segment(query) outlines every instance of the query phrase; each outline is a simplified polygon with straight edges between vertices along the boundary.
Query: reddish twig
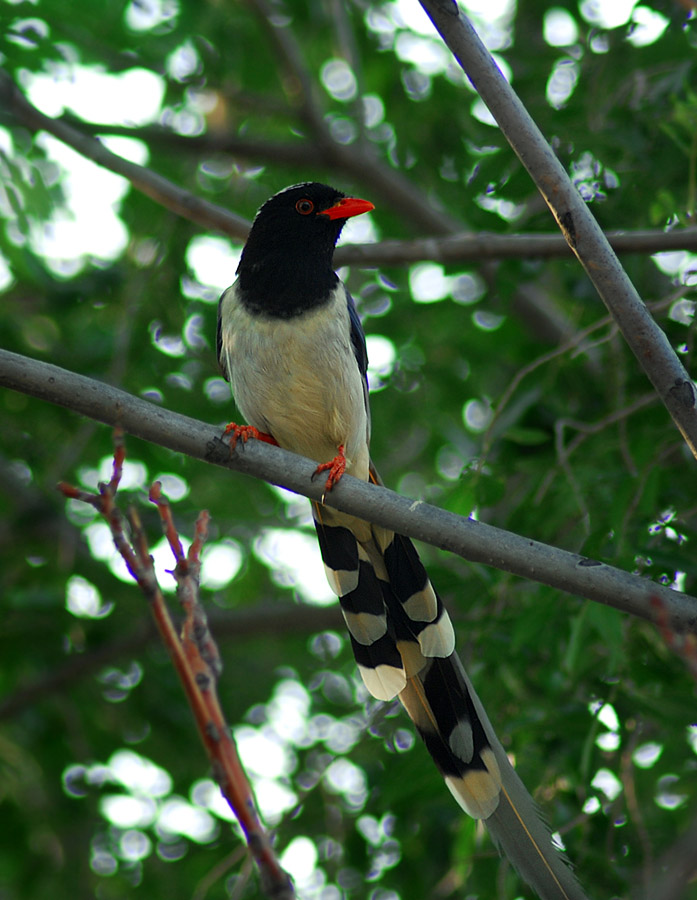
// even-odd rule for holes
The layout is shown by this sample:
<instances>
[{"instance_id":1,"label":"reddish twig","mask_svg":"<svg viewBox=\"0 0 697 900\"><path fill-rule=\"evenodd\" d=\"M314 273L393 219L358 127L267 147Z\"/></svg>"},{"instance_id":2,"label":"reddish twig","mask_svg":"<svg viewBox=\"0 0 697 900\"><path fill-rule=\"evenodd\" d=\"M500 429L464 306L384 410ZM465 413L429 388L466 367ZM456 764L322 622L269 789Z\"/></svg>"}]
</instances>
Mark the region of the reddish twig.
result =
<instances>
[{"instance_id":1,"label":"reddish twig","mask_svg":"<svg viewBox=\"0 0 697 900\"><path fill-rule=\"evenodd\" d=\"M671 625L670 617L661 598L653 594L650 598L650 603L654 613L656 625L666 645L682 658L693 678L697 681L697 636L694 632L683 633L677 632Z\"/></svg>"},{"instance_id":2,"label":"reddish twig","mask_svg":"<svg viewBox=\"0 0 697 900\"><path fill-rule=\"evenodd\" d=\"M64 482L58 486L65 496L89 503L99 511L109 524L115 544L133 577L148 600L159 632L169 652L183 687L216 779L222 792L236 816L245 835L250 852L257 864L265 894L278 900L291 900L295 895L289 876L281 867L259 817L251 788L220 706L215 685L222 668L219 652L208 627L205 611L199 601L200 552L207 535L208 512L199 514L189 552L185 554L173 520L169 503L163 496L159 481L152 486L149 497L157 506L175 561L174 575L177 582L177 593L185 613L181 639L177 633L157 580L140 516L134 506L129 509L130 538L126 536L123 517L115 502L125 456L125 449L122 429L116 428L114 434L114 460L112 477L109 482L100 484L98 494L86 492Z\"/></svg>"}]
</instances>

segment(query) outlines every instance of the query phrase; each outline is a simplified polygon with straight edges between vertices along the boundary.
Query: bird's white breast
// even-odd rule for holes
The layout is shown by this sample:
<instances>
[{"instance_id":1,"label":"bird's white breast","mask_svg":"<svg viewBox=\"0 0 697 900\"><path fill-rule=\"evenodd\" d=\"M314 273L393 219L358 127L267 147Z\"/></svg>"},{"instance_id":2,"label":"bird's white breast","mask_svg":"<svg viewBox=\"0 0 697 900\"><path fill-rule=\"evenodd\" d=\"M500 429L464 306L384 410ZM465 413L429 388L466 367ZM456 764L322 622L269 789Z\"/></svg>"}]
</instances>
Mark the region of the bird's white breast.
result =
<instances>
[{"instance_id":1,"label":"bird's white breast","mask_svg":"<svg viewBox=\"0 0 697 900\"><path fill-rule=\"evenodd\" d=\"M235 284L226 291L221 302L222 355L237 405L249 423L272 435L280 446L321 462L334 458L340 444L344 445L348 462L347 471L365 480L368 476L368 422L362 379L353 350L345 290L340 283L327 303L292 318L282 319L250 314L240 302Z\"/></svg>"}]
</instances>

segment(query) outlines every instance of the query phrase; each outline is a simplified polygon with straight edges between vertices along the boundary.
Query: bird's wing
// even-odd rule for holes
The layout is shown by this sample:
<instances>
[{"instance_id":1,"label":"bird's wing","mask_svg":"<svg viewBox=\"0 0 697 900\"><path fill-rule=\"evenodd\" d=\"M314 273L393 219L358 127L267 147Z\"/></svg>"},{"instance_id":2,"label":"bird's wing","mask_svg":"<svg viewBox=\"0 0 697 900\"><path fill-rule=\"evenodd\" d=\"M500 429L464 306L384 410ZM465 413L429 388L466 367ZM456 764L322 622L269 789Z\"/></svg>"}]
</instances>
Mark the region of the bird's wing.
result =
<instances>
[{"instance_id":1,"label":"bird's wing","mask_svg":"<svg viewBox=\"0 0 697 900\"><path fill-rule=\"evenodd\" d=\"M351 342L358 367L362 377L365 406L368 418L367 441L370 442L371 420L369 397L369 388L367 375L368 365L368 358L365 334L354 302L347 289L346 294L351 332Z\"/></svg>"}]
</instances>

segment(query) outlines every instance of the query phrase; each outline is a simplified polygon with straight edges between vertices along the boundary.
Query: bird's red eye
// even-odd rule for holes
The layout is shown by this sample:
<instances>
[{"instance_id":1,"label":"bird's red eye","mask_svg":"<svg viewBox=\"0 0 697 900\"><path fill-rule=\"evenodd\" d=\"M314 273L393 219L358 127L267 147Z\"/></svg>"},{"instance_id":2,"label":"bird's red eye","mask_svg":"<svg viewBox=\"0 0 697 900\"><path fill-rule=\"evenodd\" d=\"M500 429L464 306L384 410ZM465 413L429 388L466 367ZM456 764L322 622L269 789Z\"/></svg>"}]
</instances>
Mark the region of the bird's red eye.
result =
<instances>
[{"instance_id":1,"label":"bird's red eye","mask_svg":"<svg viewBox=\"0 0 697 900\"><path fill-rule=\"evenodd\" d=\"M302 215L308 215L313 212L314 208L314 203L310 200L305 198L298 201L295 206L296 210Z\"/></svg>"}]
</instances>

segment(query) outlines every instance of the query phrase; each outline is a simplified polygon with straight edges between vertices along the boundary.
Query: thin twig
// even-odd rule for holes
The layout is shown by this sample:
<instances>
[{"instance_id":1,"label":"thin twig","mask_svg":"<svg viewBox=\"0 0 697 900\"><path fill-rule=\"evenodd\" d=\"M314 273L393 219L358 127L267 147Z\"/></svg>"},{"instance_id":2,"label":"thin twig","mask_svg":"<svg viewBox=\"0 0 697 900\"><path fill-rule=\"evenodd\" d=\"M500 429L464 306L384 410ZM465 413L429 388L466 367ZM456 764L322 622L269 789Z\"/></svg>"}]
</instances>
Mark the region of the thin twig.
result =
<instances>
[{"instance_id":1,"label":"thin twig","mask_svg":"<svg viewBox=\"0 0 697 900\"><path fill-rule=\"evenodd\" d=\"M559 465L565 473L575 495L582 515L589 522L589 514L587 506L569 463L569 456L589 435L598 433L610 425L623 421L644 407L656 402L656 397L654 393L646 393L620 410L616 410L594 423L586 423L566 418L561 418L555 421L555 449ZM542 501L549 487L556 475L556 469L550 469L545 476L534 496L533 503L538 506ZM566 428L573 428L579 432L568 447L564 446L564 432Z\"/></svg>"},{"instance_id":2,"label":"thin twig","mask_svg":"<svg viewBox=\"0 0 697 900\"><path fill-rule=\"evenodd\" d=\"M107 484L99 484L99 494L92 494L64 483L58 486L66 497L85 501L98 510L110 526L114 542L129 570L148 602L162 640L167 648L194 716L198 731L211 762L213 773L223 793L240 824L250 851L258 866L263 892L275 900L293 900L295 893L290 878L281 867L261 823L250 785L238 756L235 744L220 707L216 686L221 669L220 657L207 625L205 613L198 598L199 553L207 532L208 513L202 513L197 522L194 540L185 556L167 501L156 482L149 497L158 507L166 535L176 561L174 572L178 592L186 617L181 640L177 634L156 577L147 539L136 507L129 509L130 538L126 534L121 513L114 501L122 475L125 449L121 427L117 426L114 432L113 475Z\"/></svg>"},{"instance_id":3,"label":"thin twig","mask_svg":"<svg viewBox=\"0 0 697 900\"><path fill-rule=\"evenodd\" d=\"M619 262L598 224L540 131L482 43L469 21L451 0L421 0L421 4L462 68L474 85L545 200L567 242L616 321L624 337L694 455L697 456L697 414L694 385L662 330L657 326Z\"/></svg>"},{"instance_id":4,"label":"thin twig","mask_svg":"<svg viewBox=\"0 0 697 900\"><path fill-rule=\"evenodd\" d=\"M201 200L189 192L178 187L163 177L143 167L124 159L108 150L96 139L84 134L59 120L46 116L28 102L6 72L0 69L0 103L24 125L33 131L46 131L97 164L126 177L133 186L166 208L192 221L209 228L215 228L229 235L244 239L250 229L247 220L216 205Z\"/></svg>"},{"instance_id":5,"label":"thin twig","mask_svg":"<svg viewBox=\"0 0 697 900\"><path fill-rule=\"evenodd\" d=\"M495 405L494 413L482 440L482 447L476 470L477 474L482 472L496 435L496 425L524 378L542 366L572 351L572 358L581 353L589 353L592 349L607 340L616 330L612 316L606 316L577 332L568 340L562 343L556 348L538 357L518 370ZM649 394L639 399L638 406L624 405L622 409L597 423L589 425L564 420L555 427L558 458L568 477L576 494L578 490L573 487L573 478L566 466L569 456L585 437L616 421L623 422L634 412L656 399L655 394ZM563 452L563 441L559 443L560 437L563 437L563 427L574 424L583 434L577 436L578 440ZM688 289L683 287L669 296L649 305L652 312L660 311L680 298ZM611 333L591 344L585 342L595 331L611 326ZM544 483L548 484L552 473L548 473ZM586 505L580 502L579 507L583 513Z\"/></svg>"}]
</instances>

